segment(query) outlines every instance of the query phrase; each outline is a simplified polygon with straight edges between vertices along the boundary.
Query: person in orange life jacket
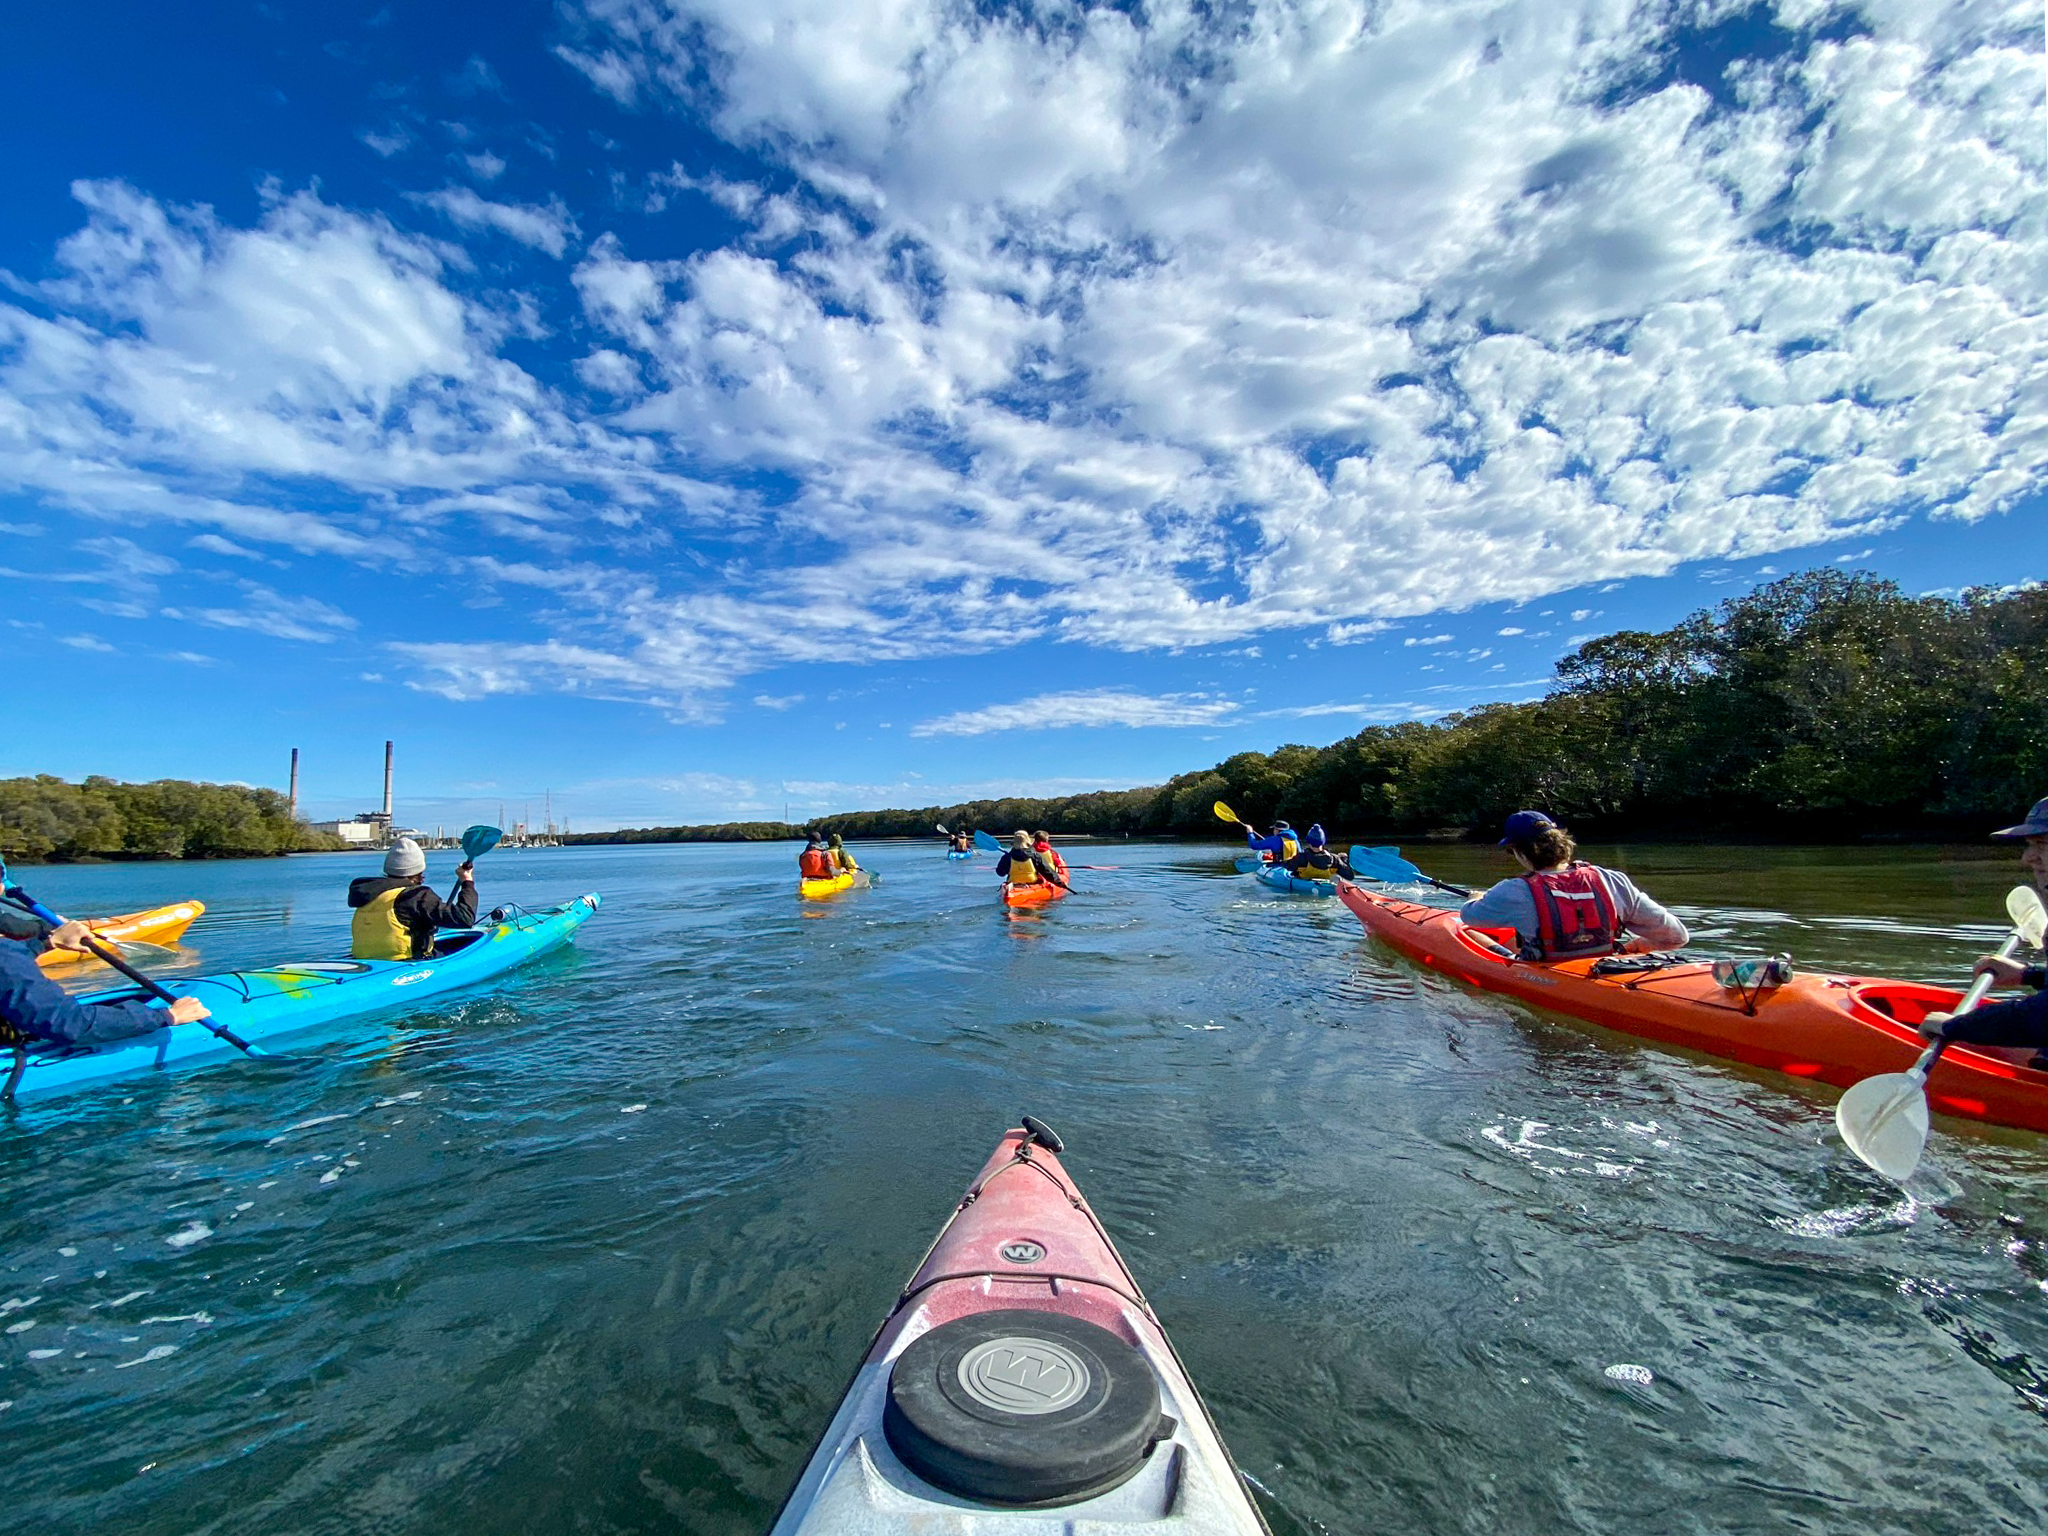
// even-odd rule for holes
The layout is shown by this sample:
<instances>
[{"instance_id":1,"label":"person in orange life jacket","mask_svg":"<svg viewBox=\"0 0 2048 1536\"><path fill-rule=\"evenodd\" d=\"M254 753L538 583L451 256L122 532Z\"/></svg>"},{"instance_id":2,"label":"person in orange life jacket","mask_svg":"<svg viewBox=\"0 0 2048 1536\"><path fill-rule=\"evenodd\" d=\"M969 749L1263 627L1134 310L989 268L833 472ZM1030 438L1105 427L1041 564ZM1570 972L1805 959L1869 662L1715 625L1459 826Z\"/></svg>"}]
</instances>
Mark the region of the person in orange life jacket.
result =
<instances>
[{"instance_id":1,"label":"person in orange life jacket","mask_svg":"<svg viewBox=\"0 0 2048 1536\"><path fill-rule=\"evenodd\" d=\"M166 1010L138 1000L92 1004L78 1003L38 967L35 957L48 947L91 953L86 941L87 925L75 920L51 929L26 906L0 896L0 1045L15 1046L45 1042L86 1048L154 1033L172 1024L190 1024L209 1016L209 1011L197 998L181 997Z\"/></svg>"},{"instance_id":2,"label":"person in orange life jacket","mask_svg":"<svg viewBox=\"0 0 2048 1536\"><path fill-rule=\"evenodd\" d=\"M1048 860L1063 882L1068 876L1068 869L1062 856L1051 845L1049 832L1039 831L1033 835L1033 851Z\"/></svg>"},{"instance_id":3,"label":"person in orange life jacket","mask_svg":"<svg viewBox=\"0 0 2048 1536\"><path fill-rule=\"evenodd\" d=\"M2034 995L2006 1002L1990 1003L1959 1017L1946 1012L1930 1013L1918 1028L1928 1038L1944 1037L1963 1043L1999 1046L2035 1046L2038 1052L2026 1065L2037 1070L2048 1070L2048 989L2048 967L2029 965L1996 955L1986 955L1975 963L1974 974L1991 974L1997 988L2031 987ZM2019 862L2038 890L2048 897L2048 797L2035 803L2025 821L1991 834L1994 838L2023 843Z\"/></svg>"},{"instance_id":4,"label":"person in orange life jacket","mask_svg":"<svg viewBox=\"0 0 2048 1536\"><path fill-rule=\"evenodd\" d=\"M1294 857L1300 850L1300 840L1285 820L1274 823L1269 835L1264 838L1255 837L1250 827L1246 829L1247 844L1251 850L1270 854L1273 862L1284 862Z\"/></svg>"},{"instance_id":5,"label":"person in orange life jacket","mask_svg":"<svg viewBox=\"0 0 2048 1536\"><path fill-rule=\"evenodd\" d=\"M845 849L842 836L836 833L830 835L828 851L835 867L835 872L857 872L860 867L849 852Z\"/></svg>"},{"instance_id":6,"label":"person in orange life jacket","mask_svg":"<svg viewBox=\"0 0 2048 1536\"><path fill-rule=\"evenodd\" d=\"M1011 848L999 858L996 869L999 879L1014 885L1030 885L1045 880L1063 889L1071 889L1062 870L1056 869L1051 859L1034 849L1030 832L1019 831L1014 834Z\"/></svg>"},{"instance_id":7,"label":"person in orange life jacket","mask_svg":"<svg viewBox=\"0 0 2048 1536\"><path fill-rule=\"evenodd\" d=\"M382 877L359 877L349 887L348 904L353 909L351 954L355 959L422 960L433 955L436 929L474 927L479 903L470 860L458 865L456 888L446 900L424 885L425 858L417 844L410 838L400 838L385 855Z\"/></svg>"},{"instance_id":8,"label":"person in orange life jacket","mask_svg":"<svg viewBox=\"0 0 2048 1536\"><path fill-rule=\"evenodd\" d=\"M1285 868L1296 878L1304 880L1331 880L1340 875L1348 879L1357 879L1347 859L1327 849L1327 834L1320 824L1313 824L1305 836L1305 846L1293 857L1282 861Z\"/></svg>"},{"instance_id":9,"label":"person in orange life jacket","mask_svg":"<svg viewBox=\"0 0 2048 1536\"><path fill-rule=\"evenodd\" d=\"M839 873L839 869L821 833L814 831L809 833L807 845L798 858L800 876L804 879L831 879Z\"/></svg>"},{"instance_id":10,"label":"person in orange life jacket","mask_svg":"<svg viewBox=\"0 0 2048 1536\"><path fill-rule=\"evenodd\" d=\"M1685 945L1691 936L1683 923L1637 888L1625 874L1575 860L1576 845L1569 833L1541 812L1519 811L1508 817L1500 847L1510 849L1525 873L1500 882L1463 905L1459 915L1469 927L1514 929L1523 960L1552 961L1675 948Z\"/></svg>"}]
</instances>

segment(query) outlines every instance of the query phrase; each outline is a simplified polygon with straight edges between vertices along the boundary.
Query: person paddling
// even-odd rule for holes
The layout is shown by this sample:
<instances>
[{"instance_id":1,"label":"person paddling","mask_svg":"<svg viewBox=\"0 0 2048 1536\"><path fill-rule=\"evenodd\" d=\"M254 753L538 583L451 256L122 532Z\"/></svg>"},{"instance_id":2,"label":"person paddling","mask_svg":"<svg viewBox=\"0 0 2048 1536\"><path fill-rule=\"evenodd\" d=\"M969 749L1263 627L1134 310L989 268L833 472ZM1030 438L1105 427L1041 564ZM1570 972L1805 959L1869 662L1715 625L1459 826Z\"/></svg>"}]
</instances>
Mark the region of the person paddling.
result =
<instances>
[{"instance_id":1,"label":"person paddling","mask_svg":"<svg viewBox=\"0 0 2048 1536\"><path fill-rule=\"evenodd\" d=\"M829 880L838 873L838 867L822 834L816 831L808 833L807 845L798 856L800 878L811 880Z\"/></svg>"},{"instance_id":2,"label":"person paddling","mask_svg":"<svg viewBox=\"0 0 2048 1536\"><path fill-rule=\"evenodd\" d=\"M1918 1027L1923 1036L1976 1045L2037 1048L2027 1067L2048 1071L2048 967L2026 964L1994 954L1981 957L1973 968L1973 975L1991 975L1994 988L2031 988L2033 996L1985 1005L1959 1017L1947 1012L1930 1013ZM2048 797L2036 802L2023 822L1990 834L1994 839L2021 842L2020 865L2039 891L2048 896Z\"/></svg>"},{"instance_id":3,"label":"person paddling","mask_svg":"<svg viewBox=\"0 0 2048 1536\"><path fill-rule=\"evenodd\" d=\"M1348 860L1328 849L1326 832L1320 824L1314 824L1306 831L1304 848L1291 858L1282 861L1284 866L1295 879L1330 881L1340 875L1347 879L1357 879Z\"/></svg>"},{"instance_id":4,"label":"person paddling","mask_svg":"<svg viewBox=\"0 0 2048 1536\"><path fill-rule=\"evenodd\" d=\"M834 866L835 872L857 872L860 867L845 847L841 833L832 833L829 838L828 851Z\"/></svg>"},{"instance_id":5,"label":"person paddling","mask_svg":"<svg viewBox=\"0 0 2048 1536\"><path fill-rule=\"evenodd\" d=\"M415 840L401 837L385 854L382 877L360 877L351 882L347 899L354 912L351 925L351 957L370 960L418 960L433 955L436 929L474 927L478 902L471 860L458 865L456 888L446 900L424 885L425 858Z\"/></svg>"},{"instance_id":6,"label":"person paddling","mask_svg":"<svg viewBox=\"0 0 2048 1536\"><path fill-rule=\"evenodd\" d=\"M1246 828L1247 845L1251 850L1267 854L1270 862L1284 863L1300 853L1300 840L1288 822L1281 820L1274 823L1269 834L1265 838L1256 837L1251 827Z\"/></svg>"},{"instance_id":7,"label":"person paddling","mask_svg":"<svg viewBox=\"0 0 2048 1536\"><path fill-rule=\"evenodd\" d=\"M1034 848L1031 833L1020 830L1014 834L1011 848L998 859L996 869L999 879L1013 886L1027 886L1046 881L1062 889L1072 890L1061 872L1055 868L1051 860Z\"/></svg>"},{"instance_id":8,"label":"person paddling","mask_svg":"<svg viewBox=\"0 0 2048 1536\"><path fill-rule=\"evenodd\" d=\"M1508 817L1499 846L1510 850L1525 873L1500 882L1463 905L1459 915L1469 927L1514 929L1521 959L1547 962L1677 948L1689 942L1690 934L1682 922L1638 889L1625 874L1575 859L1576 845L1569 832L1540 811L1519 811Z\"/></svg>"},{"instance_id":9,"label":"person paddling","mask_svg":"<svg viewBox=\"0 0 2048 1536\"><path fill-rule=\"evenodd\" d=\"M81 1004L45 975L35 959L46 947L89 953L87 924L74 920L52 928L22 904L0 896L0 1046L21 1048L43 1043L76 1047L98 1046L153 1033L170 1025L195 1023L211 1015L198 999L180 996L167 1010L136 1000Z\"/></svg>"},{"instance_id":10,"label":"person paddling","mask_svg":"<svg viewBox=\"0 0 2048 1536\"><path fill-rule=\"evenodd\" d=\"M950 850L959 853L971 853L973 849L971 833L963 830L950 834Z\"/></svg>"},{"instance_id":11,"label":"person paddling","mask_svg":"<svg viewBox=\"0 0 2048 1536\"><path fill-rule=\"evenodd\" d=\"M1062 882L1068 878L1068 867L1059 852L1053 848L1048 832L1042 830L1033 834L1033 852L1048 860Z\"/></svg>"}]
</instances>

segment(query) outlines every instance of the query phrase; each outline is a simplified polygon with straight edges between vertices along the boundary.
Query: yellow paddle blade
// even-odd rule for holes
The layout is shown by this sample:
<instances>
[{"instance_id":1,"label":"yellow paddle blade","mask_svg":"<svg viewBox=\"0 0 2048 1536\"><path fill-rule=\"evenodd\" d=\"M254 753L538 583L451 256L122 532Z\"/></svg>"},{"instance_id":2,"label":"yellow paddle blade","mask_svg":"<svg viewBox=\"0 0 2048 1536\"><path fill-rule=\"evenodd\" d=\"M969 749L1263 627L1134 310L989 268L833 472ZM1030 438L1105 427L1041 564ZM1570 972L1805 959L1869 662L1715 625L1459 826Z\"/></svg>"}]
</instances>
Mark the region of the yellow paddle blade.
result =
<instances>
[{"instance_id":1,"label":"yellow paddle blade","mask_svg":"<svg viewBox=\"0 0 2048 1536\"><path fill-rule=\"evenodd\" d=\"M1213 812L1221 820L1228 823L1243 825L1240 820L1227 804L1219 800L1213 803Z\"/></svg>"}]
</instances>

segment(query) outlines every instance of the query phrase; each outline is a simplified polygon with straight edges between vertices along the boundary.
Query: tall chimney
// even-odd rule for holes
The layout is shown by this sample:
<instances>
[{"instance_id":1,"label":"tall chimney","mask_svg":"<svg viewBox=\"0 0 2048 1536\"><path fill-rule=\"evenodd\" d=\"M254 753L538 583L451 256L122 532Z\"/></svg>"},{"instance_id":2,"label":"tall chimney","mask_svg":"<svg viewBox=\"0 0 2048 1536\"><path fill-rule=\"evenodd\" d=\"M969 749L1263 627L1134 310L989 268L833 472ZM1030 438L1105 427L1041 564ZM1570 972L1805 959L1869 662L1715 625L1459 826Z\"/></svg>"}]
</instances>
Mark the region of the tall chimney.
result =
<instances>
[{"instance_id":1,"label":"tall chimney","mask_svg":"<svg viewBox=\"0 0 2048 1536\"><path fill-rule=\"evenodd\" d=\"M289 803L288 814L294 821L297 816L297 793L299 766L299 749L295 747L291 750L289 787Z\"/></svg>"},{"instance_id":2,"label":"tall chimney","mask_svg":"<svg viewBox=\"0 0 2048 1536\"><path fill-rule=\"evenodd\" d=\"M388 739L385 743L385 759L382 813L388 828L392 812L392 791L394 744Z\"/></svg>"}]
</instances>

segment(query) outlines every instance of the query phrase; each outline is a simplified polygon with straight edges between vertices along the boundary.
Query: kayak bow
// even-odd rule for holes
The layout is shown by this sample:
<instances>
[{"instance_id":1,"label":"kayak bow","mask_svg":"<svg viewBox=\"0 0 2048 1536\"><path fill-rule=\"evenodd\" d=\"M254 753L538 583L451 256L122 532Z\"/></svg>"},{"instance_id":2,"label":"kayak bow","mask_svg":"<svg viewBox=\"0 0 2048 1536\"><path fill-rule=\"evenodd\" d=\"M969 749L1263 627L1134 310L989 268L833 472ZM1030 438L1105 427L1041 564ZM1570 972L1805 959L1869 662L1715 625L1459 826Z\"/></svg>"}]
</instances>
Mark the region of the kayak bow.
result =
<instances>
[{"instance_id":1,"label":"kayak bow","mask_svg":"<svg viewBox=\"0 0 2048 1536\"><path fill-rule=\"evenodd\" d=\"M836 875L818 878L800 877L800 900L817 900L832 896L848 889L867 887L870 883L870 877L865 870L843 870Z\"/></svg>"},{"instance_id":2,"label":"kayak bow","mask_svg":"<svg viewBox=\"0 0 2048 1536\"><path fill-rule=\"evenodd\" d=\"M167 946L176 944L193 922L206 911L205 905L194 899L133 913L86 920L86 926L100 941L116 946L130 942ZM83 951L51 949L37 957L38 965L47 970L87 961L95 958Z\"/></svg>"},{"instance_id":3,"label":"kayak bow","mask_svg":"<svg viewBox=\"0 0 2048 1536\"><path fill-rule=\"evenodd\" d=\"M1879 978L1795 972L1781 983L1745 991L1716 980L1712 963L1687 961L1647 970L1595 976L1596 961L1524 962L1487 932L1467 926L1454 911L1388 898L1340 881L1339 895L1371 935L1415 961L1469 985L1639 1037L1846 1088L1873 1074L1907 1071L1926 1045L1915 1026L1931 1012L1953 1010L1961 995L1954 990ZM1928 1081L1928 1101L1937 1112L2048 1132L2048 1074L2018 1065L2029 1053L1956 1045L1936 1065Z\"/></svg>"},{"instance_id":4,"label":"kayak bow","mask_svg":"<svg viewBox=\"0 0 2048 1536\"><path fill-rule=\"evenodd\" d=\"M1026 1116L1026 1128L1007 1132L883 1323L770 1536L910 1536L1015 1536L1153 1528L1195 1536L1262 1536L1267 1531L1187 1373L1116 1249L1057 1158L1058 1137Z\"/></svg>"},{"instance_id":5,"label":"kayak bow","mask_svg":"<svg viewBox=\"0 0 2048 1536\"><path fill-rule=\"evenodd\" d=\"M1300 879L1280 865L1269 865L1255 871L1254 876L1259 883L1284 894L1327 898L1336 894L1336 883L1330 880Z\"/></svg>"},{"instance_id":6,"label":"kayak bow","mask_svg":"<svg viewBox=\"0 0 2048 1536\"><path fill-rule=\"evenodd\" d=\"M418 961L328 960L165 980L168 991L204 1001L215 1022L246 1040L267 1040L389 1008L416 1006L425 999L475 985L568 943L601 903L592 892L560 906L515 915L483 927L442 931L435 955ZM16 1094L18 1098L61 1092L128 1075L233 1054L233 1048L200 1026L182 1026L75 1052L30 1048ZM134 987L80 993L79 1001L137 1000L145 995Z\"/></svg>"}]
</instances>

